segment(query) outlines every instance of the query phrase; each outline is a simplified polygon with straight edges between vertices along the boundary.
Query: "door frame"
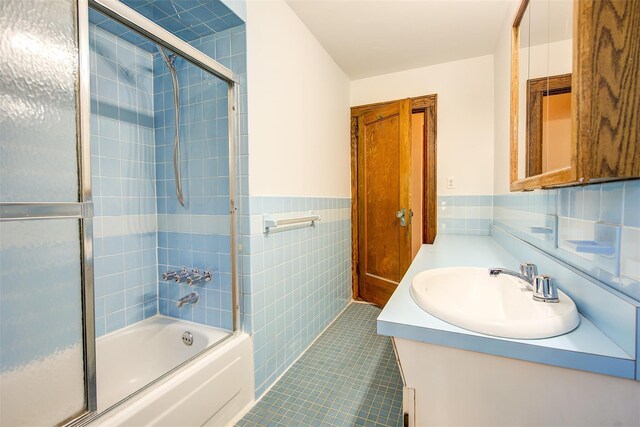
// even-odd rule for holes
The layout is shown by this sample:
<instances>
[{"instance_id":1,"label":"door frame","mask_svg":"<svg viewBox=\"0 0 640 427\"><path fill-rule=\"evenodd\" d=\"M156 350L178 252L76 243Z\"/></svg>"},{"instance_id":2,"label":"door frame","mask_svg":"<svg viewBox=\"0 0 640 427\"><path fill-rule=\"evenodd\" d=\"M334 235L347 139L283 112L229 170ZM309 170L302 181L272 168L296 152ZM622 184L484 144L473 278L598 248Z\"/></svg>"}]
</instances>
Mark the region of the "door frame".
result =
<instances>
[{"instance_id":1,"label":"door frame","mask_svg":"<svg viewBox=\"0 0 640 427\"><path fill-rule=\"evenodd\" d=\"M437 192L437 94L409 98L412 102L412 113L418 113L423 112L425 121L423 141L424 145L423 154L423 202L421 207L423 215L423 224L422 243L433 244L437 233L437 205L436 200ZM359 279L359 244L358 181L358 118L374 109L400 101L400 100L388 101L351 107L350 121L351 151L351 206L352 240L352 294L354 300L360 300Z\"/></svg>"}]
</instances>

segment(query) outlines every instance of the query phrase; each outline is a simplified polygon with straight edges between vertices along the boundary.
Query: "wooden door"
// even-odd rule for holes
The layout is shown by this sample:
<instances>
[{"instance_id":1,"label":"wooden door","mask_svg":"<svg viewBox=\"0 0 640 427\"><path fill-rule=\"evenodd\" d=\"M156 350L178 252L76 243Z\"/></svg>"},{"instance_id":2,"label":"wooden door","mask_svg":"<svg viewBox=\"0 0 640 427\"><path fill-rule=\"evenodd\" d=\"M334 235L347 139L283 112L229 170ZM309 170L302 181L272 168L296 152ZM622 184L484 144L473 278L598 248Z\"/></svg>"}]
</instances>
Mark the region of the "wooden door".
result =
<instances>
[{"instance_id":1,"label":"wooden door","mask_svg":"<svg viewBox=\"0 0 640 427\"><path fill-rule=\"evenodd\" d=\"M358 118L358 186L359 294L362 299L384 307L411 263L411 192L411 100L407 99L385 105L367 112Z\"/></svg>"}]
</instances>

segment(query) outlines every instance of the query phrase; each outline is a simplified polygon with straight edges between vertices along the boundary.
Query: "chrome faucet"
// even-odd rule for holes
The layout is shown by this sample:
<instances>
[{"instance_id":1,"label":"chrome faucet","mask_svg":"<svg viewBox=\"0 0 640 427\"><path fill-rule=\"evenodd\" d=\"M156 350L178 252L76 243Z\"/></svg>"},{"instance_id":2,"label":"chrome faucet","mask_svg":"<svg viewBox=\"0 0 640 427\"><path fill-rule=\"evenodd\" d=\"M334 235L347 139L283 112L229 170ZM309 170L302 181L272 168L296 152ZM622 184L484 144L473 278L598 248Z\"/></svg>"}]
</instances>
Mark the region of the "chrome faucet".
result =
<instances>
[{"instance_id":1,"label":"chrome faucet","mask_svg":"<svg viewBox=\"0 0 640 427\"><path fill-rule=\"evenodd\" d=\"M186 304L194 304L198 302L200 297L199 296L198 292L193 292L179 299L176 304L178 308L180 308Z\"/></svg>"},{"instance_id":2,"label":"chrome faucet","mask_svg":"<svg viewBox=\"0 0 640 427\"><path fill-rule=\"evenodd\" d=\"M555 303L559 302L557 287L555 280L550 276L538 274L537 265L530 263L521 263L520 266L519 272L501 268L489 268L489 275L495 277L501 274L504 274L519 278L525 282L533 291L533 299L540 302Z\"/></svg>"},{"instance_id":3,"label":"chrome faucet","mask_svg":"<svg viewBox=\"0 0 640 427\"><path fill-rule=\"evenodd\" d=\"M170 271L166 271L162 273L162 281L173 281L177 283L185 283L191 286L198 283L203 282L210 282L213 277L211 270L205 270L201 271L197 268L193 268L189 271L186 267L182 267L178 270Z\"/></svg>"},{"instance_id":4,"label":"chrome faucet","mask_svg":"<svg viewBox=\"0 0 640 427\"><path fill-rule=\"evenodd\" d=\"M536 276L534 281L533 298L535 301L551 303L555 303L559 302L558 292L556 283L554 278L551 277L551 276L543 275Z\"/></svg>"},{"instance_id":5,"label":"chrome faucet","mask_svg":"<svg viewBox=\"0 0 640 427\"><path fill-rule=\"evenodd\" d=\"M521 263L520 266L519 273L512 270L500 268L490 268L489 271L490 276L497 276L502 274L510 275L519 278L527 283L529 287L533 287L535 278L538 274L537 267L535 264L529 263Z\"/></svg>"},{"instance_id":6,"label":"chrome faucet","mask_svg":"<svg viewBox=\"0 0 640 427\"><path fill-rule=\"evenodd\" d=\"M185 282L189 276L189 272L188 271L185 267L181 267L176 273L176 274L173 278L173 280L177 283Z\"/></svg>"}]
</instances>

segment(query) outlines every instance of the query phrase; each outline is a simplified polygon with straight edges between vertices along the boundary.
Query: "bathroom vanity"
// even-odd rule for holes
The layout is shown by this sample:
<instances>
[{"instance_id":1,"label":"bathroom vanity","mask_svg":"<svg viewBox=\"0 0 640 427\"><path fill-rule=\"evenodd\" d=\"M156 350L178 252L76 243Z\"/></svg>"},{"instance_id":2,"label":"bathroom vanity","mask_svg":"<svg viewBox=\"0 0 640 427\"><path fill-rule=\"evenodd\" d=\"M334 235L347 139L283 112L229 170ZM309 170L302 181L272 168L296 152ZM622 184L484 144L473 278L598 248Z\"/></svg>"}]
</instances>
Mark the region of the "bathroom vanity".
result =
<instances>
[{"instance_id":1,"label":"bathroom vanity","mask_svg":"<svg viewBox=\"0 0 640 427\"><path fill-rule=\"evenodd\" d=\"M492 227L492 236L439 235L434 245L423 245L404 278L378 318L378 333L392 337L404 384L404 410L410 426L477 425L640 425L640 387L637 357L639 303L613 290L604 287L579 271L558 262L544 253L496 227ZM410 290L413 279L423 271L446 267L487 267L500 267L517 269L521 261L530 261L538 265L540 272L557 277L561 298L569 296L575 302L580 314L580 326L565 334L543 339L525 339L503 338L470 331L446 322L424 310L413 298Z\"/></svg>"}]
</instances>

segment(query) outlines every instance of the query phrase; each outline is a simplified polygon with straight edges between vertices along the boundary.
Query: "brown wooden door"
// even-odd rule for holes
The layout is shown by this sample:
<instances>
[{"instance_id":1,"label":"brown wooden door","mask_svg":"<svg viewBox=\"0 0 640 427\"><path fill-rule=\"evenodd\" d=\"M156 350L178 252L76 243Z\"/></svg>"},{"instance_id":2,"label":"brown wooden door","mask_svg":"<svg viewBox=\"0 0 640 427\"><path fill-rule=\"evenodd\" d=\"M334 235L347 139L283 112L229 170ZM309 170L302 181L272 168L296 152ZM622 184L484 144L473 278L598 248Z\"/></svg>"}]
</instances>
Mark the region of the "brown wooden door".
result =
<instances>
[{"instance_id":1,"label":"brown wooden door","mask_svg":"<svg viewBox=\"0 0 640 427\"><path fill-rule=\"evenodd\" d=\"M411 207L410 203L411 163L411 100L407 99L377 108L358 117L358 186L359 294L362 299L384 307L411 263ZM398 215L404 212L404 225Z\"/></svg>"}]
</instances>

